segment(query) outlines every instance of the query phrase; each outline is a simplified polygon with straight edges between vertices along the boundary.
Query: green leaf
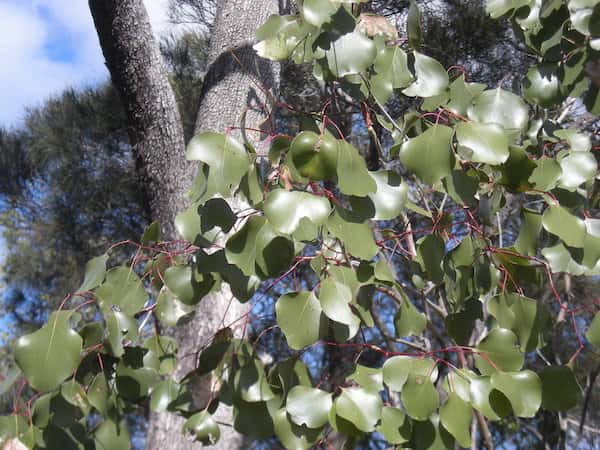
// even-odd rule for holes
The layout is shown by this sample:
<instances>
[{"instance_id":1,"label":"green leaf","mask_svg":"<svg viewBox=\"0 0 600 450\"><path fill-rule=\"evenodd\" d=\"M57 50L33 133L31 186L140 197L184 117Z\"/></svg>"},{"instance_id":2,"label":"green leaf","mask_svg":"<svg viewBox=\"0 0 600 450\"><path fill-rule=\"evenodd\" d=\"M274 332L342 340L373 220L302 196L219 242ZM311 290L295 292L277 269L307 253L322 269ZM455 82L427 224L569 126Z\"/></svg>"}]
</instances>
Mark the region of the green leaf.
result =
<instances>
[{"instance_id":1,"label":"green leaf","mask_svg":"<svg viewBox=\"0 0 600 450\"><path fill-rule=\"evenodd\" d=\"M188 432L194 435L195 439L205 445L215 445L220 438L220 430L218 424L210 414L206 411L202 411L190 417L185 423L183 429Z\"/></svg>"},{"instance_id":2,"label":"green leaf","mask_svg":"<svg viewBox=\"0 0 600 450\"><path fill-rule=\"evenodd\" d=\"M407 380L403 387L401 394L401 399L408 415L414 419L419 420L426 420L438 409L439 403L439 395L429 376L426 374L409 373Z\"/></svg>"},{"instance_id":3,"label":"green leaf","mask_svg":"<svg viewBox=\"0 0 600 450\"><path fill-rule=\"evenodd\" d=\"M225 252L227 260L230 264L237 266L245 275L250 276L256 273L255 265L257 249L257 236L265 224L265 218L258 216L251 216L239 231L228 239Z\"/></svg>"},{"instance_id":4,"label":"green leaf","mask_svg":"<svg viewBox=\"0 0 600 450\"><path fill-rule=\"evenodd\" d=\"M459 154L466 159L475 162L497 165L505 163L509 156L508 139L503 129L499 125L493 124L482 124L474 122L459 122L456 128L456 133L459 145L458 150Z\"/></svg>"},{"instance_id":5,"label":"green leaf","mask_svg":"<svg viewBox=\"0 0 600 450\"><path fill-rule=\"evenodd\" d=\"M377 189L377 185L374 179L370 176L364 159L355 147L344 141L338 141L339 149L337 163L337 167L338 187L343 194L362 197L374 193Z\"/></svg>"},{"instance_id":6,"label":"green leaf","mask_svg":"<svg viewBox=\"0 0 600 450\"><path fill-rule=\"evenodd\" d=\"M600 313L596 313L594 318L585 334L588 341L593 345L600 348Z\"/></svg>"},{"instance_id":7,"label":"green leaf","mask_svg":"<svg viewBox=\"0 0 600 450\"><path fill-rule=\"evenodd\" d=\"M555 411L566 411L576 406L580 397L580 390L576 379L572 369L566 366L550 366L543 369L539 375L541 379L542 387L542 408Z\"/></svg>"},{"instance_id":8,"label":"green leaf","mask_svg":"<svg viewBox=\"0 0 600 450\"><path fill-rule=\"evenodd\" d=\"M517 343L517 336L510 330L503 328L495 328L489 332L476 348L478 353L475 356L476 367L485 375L490 375L494 373L498 370L507 371L519 371L523 365L524 358Z\"/></svg>"},{"instance_id":9,"label":"green leaf","mask_svg":"<svg viewBox=\"0 0 600 450\"><path fill-rule=\"evenodd\" d=\"M394 325L397 337L412 336L420 336L426 328L427 318L424 314L418 311L404 292L400 292L400 296L402 301L396 314L394 317Z\"/></svg>"},{"instance_id":10,"label":"green leaf","mask_svg":"<svg viewBox=\"0 0 600 450\"><path fill-rule=\"evenodd\" d=\"M366 71L368 67L372 65L375 59L377 53L375 43L366 36L358 31L356 31L344 35L335 41L331 43L331 48L325 52L329 68L333 75L340 78L349 75L362 73Z\"/></svg>"},{"instance_id":11,"label":"green leaf","mask_svg":"<svg viewBox=\"0 0 600 450\"><path fill-rule=\"evenodd\" d=\"M274 435L273 420L269 408L269 402L245 402L241 400L234 404L234 429L240 433L245 435L253 439L264 439ZM273 399L272 403L279 403L280 399Z\"/></svg>"},{"instance_id":12,"label":"green leaf","mask_svg":"<svg viewBox=\"0 0 600 450\"><path fill-rule=\"evenodd\" d=\"M529 3L529 0L488 0L486 4L486 10L490 15L494 19L498 18L502 16L512 10L520 7Z\"/></svg>"},{"instance_id":13,"label":"green leaf","mask_svg":"<svg viewBox=\"0 0 600 450\"><path fill-rule=\"evenodd\" d=\"M413 172L426 183L432 185L451 173L454 166L454 156L450 146L453 133L452 128L441 125L434 125L428 129L422 134L403 143L400 149L400 160L409 170Z\"/></svg>"},{"instance_id":14,"label":"green leaf","mask_svg":"<svg viewBox=\"0 0 600 450\"><path fill-rule=\"evenodd\" d=\"M147 294L137 274L131 269L127 267L116 267L107 272L105 281L96 291L96 295L100 306L105 311L116 306L123 314L132 315L142 309L147 300Z\"/></svg>"},{"instance_id":15,"label":"green leaf","mask_svg":"<svg viewBox=\"0 0 600 450\"><path fill-rule=\"evenodd\" d=\"M541 346L539 340L540 329L543 324L544 317L548 317L550 315L543 304L539 304L536 300L513 293L505 293L497 296L489 300L487 305L489 313L496 318L500 327L512 330L518 336L521 350L524 352L532 351Z\"/></svg>"},{"instance_id":16,"label":"green leaf","mask_svg":"<svg viewBox=\"0 0 600 450\"><path fill-rule=\"evenodd\" d=\"M217 192L224 196L229 196L232 188L239 184L243 176L250 169L250 163L248 155L243 145L241 144L231 136L218 133L208 132L197 134L188 145L186 157L189 161L201 161L209 166L209 178L214 182Z\"/></svg>"},{"instance_id":17,"label":"green leaf","mask_svg":"<svg viewBox=\"0 0 600 450\"><path fill-rule=\"evenodd\" d=\"M123 342L125 338L130 341L137 339L138 333L138 323L134 318L119 311L114 311L110 310L105 313L107 340L106 345L109 352L116 357L121 357L124 352Z\"/></svg>"},{"instance_id":18,"label":"green leaf","mask_svg":"<svg viewBox=\"0 0 600 450\"><path fill-rule=\"evenodd\" d=\"M437 378L438 372L436 362L429 358L422 358L407 356L395 356L386 360L383 366L383 378L385 383L391 390L401 392L410 374L429 376L432 382Z\"/></svg>"},{"instance_id":19,"label":"green leaf","mask_svg":"<svg viewBox=\"0 0 600 450\"><path fill-rule=\"evenodd\" d=\"M450 99L446 107L448 109L454 113L463 116L467 116L467 111L473 100L476 97L484 91L486 87L484 84L478 83L467 83L465 80L465 75L463 74L453 81L450 86Z\"/></svg>"},{"instance_id":20,"label":"green leaf","mask_svg":"<svg viewBox=\"0 0 600 450\"><path fill-rule=\"evenodd\" d=\"M349 305L353 302L353 297L352 292L349 287L330 278L323 281L320 286L319 297L320 302L323 313L333 321L347 325L349 329L349 334L348 339L353 338L358 331L360 324L360 320L353 312Z\"/></svg>"},{"instance_id":21,"label":"green leaf","mask_svg":"<svg viewBox=\"0 0 600 450\"><path fill-rule=\"evenodd\" d=\"M377 431L382 434L384 438L388 443L397 445L406 443L411 439L412 431L412 425L410 419L407 418L405 413L399 408L384 406L382 410L381 419L381 423L377 426Z\"/></svg>"},{"instance_id":22,"label":"green leaf","mask_svg":"<svg viewBox=\"0 0 600 450\"><path fill-rule=\"evenodd\" d=\"M318 341L320 336L322 311L321 306L318 300L312 292L298 292L285 295L279 298L276 304L276 314L277 322L285 336L289 346L295 350L299 350Z\"/></svg>"},{"instance_id":23,"label":"green leaf","mask_svg":"<svg viewBox=\"0 0 600 450\"><path fill-rule=\"evenodd\" d=\"M333 403L331 394L322 390L304 386L295 386L290 391L287 397L286 405L286 409L293 422L298 425L304 425L310 428L319 428L325 425L328 421L328 415Z\"/></svg>"},{"instance_id":24,"label":"green leaf","mask_svg":"<svg viewBox=\"0 0 600 450\"><path fill-rule=\"evenodd\" d=\"M214 198L208 200L206 203L198 208L198 213L201 218L201 232L204 233L216 227L220 228L224 233L228 233L235 224L237 220L237 216L232 210L227 201L221 198Z\"/></svg>"},{"instance_id":25,"label":"green leaf","mask_svg":"<svg viewBox=\"0 0 600 450\"><path fill-rule=\"evenodd\" d=\"M165 286L164 286L159 293L155 310L154 311L157 317L164 325L172 327L177 326L180 321L185 318L190 316L195 310L194 306L185 304L179 301L175 295Z\"/></svg>"},{"instance_id":26,"label":"green leaf","mask_svg":"<svg viewBox=\"0 0 600 450\"><path fill-rule=\"evenodd\" d=\"M561 167L554 158L544 156L535 161L536 166L528 181L534 184L536 189L542 191L549 191L555 188L562 175L562 171Z\"/></svg>"},{"instance_id":27,"label":"green leaf","mask_svg":"<svg viewBox=\"0 0 600 450\"><path fill-rule=\"evenodd\" d=\"M482 123L499 125L508 131L518 131L525 130L528 124L529 115L527 106L520 97L510 92L497 88L498 89L486 91L475 97L472 105L468 110L468 117L472 120Z\"/></svg>"},{"instance_id":28,"label":"green leaf","mask_svg":"<svg viewBox=\"0 0 600 450\"><path fill-rule=\"evenodd\" d=\"M400 47L396 46L389 47L387 46L381 48L378 53L374 68L378 75L382 76L389 84L390 90L404 88L411 84L414 78L408 67L408 59L407 55Z\"/></svg>"},{"instance_id":29,"label":"green leaf","mask_svg":"<svg viewBox=\"0 0 600 450\"><path fill-rule=\"evenodd\" d=\"M560 179L560 185L566 189L570 190L574 190L582 184L593 179L597 173L597 163L595 158L590 152L572 152L565 157L560 159L559 163L562 171L562 175Z\"/></svg>"},{"instance_id":30,"label":"green leaf","mask_svg":"<svg viewBox=\"0 0 600 450\"><path fill-rule=\"evenodd\" d=\"M559 138L567 141L572 151L583 152L589 152L592 148L592 144L590 136L582 133L576 129L562 129L554 132L554 135Z\"/></svg>"},{"instance_id":31,"label":"green leaf","mask_svg":"<svg viewBox=\"0 0 600 450\"><path fill-rule=\"evenodd\" d=\"M295 232L301 224L302 219L307 219L315 225L323 225L327 219L331 211L331 206L328 200L305 192L295 191L290 192L282 189L276 189L271 192L264 204L264 212L268 220L275 230L284 234L291 234Z\"/></svg>"},{"instance_id":32,"label":"green leaf","mask_svg":"<svg viewBox=\"0 0 600 450\"><path fill-rule=\"evenodd\" d=\"M247 402L259 402L272 400L275 396L270 387L261 362L254 358L250 363L238 370L235 375L234 384L242 399Z\"/></svg>"},{"instance_id":33,"label":"green leaf","mask_svg":"<svg viewBox=\"0 0 600 450\"><path fill-rule=\"evenodd\" d=\"M105 419L95 431L94 436L96 448L100 449L123 450L129 450L131 447L130 440L130 436L126 426L125 421L122 421L118 424L109 419Z\"/></svg>"},{"instance_id":34,"label":"green leaf","mask_svg":"<svg viewBox=\"0 0 600 450\"><path fill-rule=\"evenodd\" d=\"M185 305L189 306L198 304L202 299L202 297L199 290L195 288L195 283L193 283L193 272L191 267L181 265L168 268L164 274L164 279L166 287L174 294L179 301Z\"/></svg>"},{"instance_id":35,"label":"green leaf","mask_svg":"<svg viewBox=\"0 0 600 450\"><path fill-rule=\"evenodd\" d=\"M158 413L169 411L169 406L179 395L180 391L180 387L172 378L159 383L154 389L151 394L150 407L151 411Z\"/></svg>"},{"instance_id":36,"label":"green leaf","mask_svg":"<svg viewBox=\"0 0 600 450\"><path fill-rule=\"evenodd\" d=\"M365 389L374 391L375 392L379 392L383 390L383 372L381 368L373 368L360 365L356 365L354 372L346 378L355 382Z\"/></svg>"},{"instance_id":37,"label":"green leaf","mask_svg":"<svg viewBox=\"0 0 600 450\"><path fill-rule=\"evenodd\" d=\"M337 207L334 212L329 218L327 222L327 229L344 244L347 250L353 255L359 258L369 261L378 253L379 249L375 243L372 231L368 223L363 221L351 212Z\"/></svg>"},{"instance_id":38,"label":"green leaf","mask_svg":"<svg viewBox=\"0 0 600 450\"><path fill-rule=\"evenodd\" d=\"M555 64L548 63L532 67L527 73L524 80L523 93L524 97L531 102L535 103L545 108L551 108L561 103L564 98L560 81L557 74L557 69Z\"/></svg>"},{"instance_id":39,"label":"green leaf","mask_svg":"<svg viewBox=\"0 0 600 450\"><path fill-rule=\"evenodd\" d=\"M296 252L293 241L277 234L267 221L259 231L256 238L256 264L264 276L269 277L275 277L286 271L292 264Z\"/></svg>"},{"instance_id":40,"label":"green leaf","mask_svg":"<svg viewBox=\"0 0 600 450\"><path fill-rule=\"evenodd\" d=\"M285 407L272 414L273 423L276 436L285 447L291 449L300 449L300 450L312 448L322 436L323 429L312 429L305 426L300 426L290 421Z\"/></svg>"},{"instance_id":41,"label":"green leaf","mask_svg":"<svg viewBox=\"0 0 600 450\"><path fill-rule=\"evenodd\" d=\"M408 185L404 183L401 177L394 172L382 170L383 171L369 172L376 184L376 191L368 194L368 197L373 204L374 211L372 217L373 220L391 220L397 218L404 208L408 197Z\"/></svg>"},{"instance_id":42,"label":"green leaf","mask_svg":"<svg viewBox=\"0 0 600 450\"><path fill-rule=\"evenodd\" d=\"M496 411L490 400L490 394L493 389L490 377L486 376L473 376L470 380L469 386L471 398L471 403L474 408L481 412L484 416L493 421L500 420L501 416L500 411Z\"/></svg>"},{"instance_id":43,"label":"green leaf","mask_svg":"<svg viewBox=\"0 0 600 450\"><path fill-rule=\"evenodd\" d=\"M416 260L420 265L422 269L426 274L428 279L436 283L440 283L443 279L442 261L445 255L445 244L443 239L437 235L428 235L417 242L417 256Z\"/></svg>"},{"instance_id":44,"label":"green leaf","mask_svg":"<svg viewBox=\"0 0 600 450\"><path fill-rule=\"evenodd\" d=\"M137 402L148 396L158 381L158 377L157 373L154 369L143 367L143 354L146 350L139 347L126 347L124 356L117 366L116 373L116 385L119 395L128 400L133 402Z\"/></svg>"},{"instance_id":45,"label":"green leaf","mask_svg":"<svg viewBox=\"0 0 600 450\"><path fill-rule=\"evenodd\" d=\"M514 414L518 417L530 418L535 416L540 407L542 400L542 386L539 378L534 372L527 370L517 372L496 372L491 377L491 384L493 388L501 392L507 397L511 404Z\"/></svg>"},{"instance_id":46,"label":"green leaf","mask_svg":"<svg viewBox=\"0 0 600 450\"><path fill-rule=\"evenodd\" d=\"M331 20L331 16L339 9L340 5L327 0L305 0L302 5L302 12L305 21L315 26L320 27Z\"/></svg>"},{"instance_id":47,"label":"green leaf","mask_svg":"<svg viewBox=\"0 0 600 450\"><path fill-rule=\"evenodd\" d=\"M402 91L404 95L412 97L430 97L438 95L445 91L449 83L449 78L447 73L443 66L436 60L430 57L415 51L413 52L414 60L414 68L416 79L410 86Z\"/></svg>"},{"instance_id":48,"label":"green leaf","mask_svg":"<svg viewBox=\"0 0 600 450\"><path fill-rule=\"evenodd\" d=\"M185 240L194 243L198 235L202 233L201 226L201 219L198 210L198 204L193 204L192 206L181 212L175 217L175 226L180 236Z\"/></svg>"},{"instance_id":49,"label":"green leaf","mask_svg":"<svg viewBox=\"0 0 600 450\"><path fill-rule=\"evenodd\" d=\"M579 248L583 247L586 231L585 222L581 219L573 215L566 209L558 205L554 205L547 208L542 217L542 223L546 231L559 237L566 245Z\"/></svg>"},{"instance_id":50,"label":"green leaf","mask_svg":"<svg viewBox=\"0 0 600 450\"><path fill-rule=\"evenodd\" d=\"M56 388L75 371L79 364L82 347L82 338L70 326L69 322L73 311L57 311L51 315L46 325L36 332L23 336L17 340L14 349L15 360L27 379L31 387L41 392L47 392Z\"/></svg>"},{"instance_id":51,"label":"green leaf","mask_svg":"<svg viewBox=\"0 0 600 450\"><path fill-rule=\"evenodd\" d=\"M97 288L103 281L106 274L106 266L109 256L105 254L91 259L86 265L84 279L81 286L78 288L77 292L85 292Z\"/></svg>"},{"instance_id":52,"label":"green leaf","mask_svg":"<svg viewBox=\"0 0 600 450\"><path fill-rule=\"evenodd\" d=\"M343 388L341 394L335 401L335 411L337 415L353 424L358 429L364 432L373 432L380 419L383 405L379 394L359 387L351 387L349 388Z\"/></svg>"},{"instance_id":53,"label":"green leaf","mask_svg":"<svg viewBox=\"0 0 600 450\"><path fill-rule=\"evenodd\" d=\"M153 369L161 375L168 375L173 373L177 365L177 341L171 337L155 335L147 339L142 346L149 350L144 356L143 361L145 366Z\"/></svg>"},{"instance_id":54,"label":"green leaf","mask_svg":"<svg viewBox=\"0 0 600 450\"><path fill-rule=\"evenodd\" d=\"M452 437L441 425L438 414L433 414L429 420L423 421L413 421L413 440L412 442L414 450L444 450L456 448Z\"/></svg>"},{"instance_id":55,"label":"green leaf","mask_svg":"<svg viewBox=\"0 0 600 450\"><path fill-rule=\"evenodd\" d=\"M415 1L411 0L407 17L407 32L409 44L412 49L417 50L419 49L421 42L421 28L420 23L421 15L418 7Z\"/></svg>"},{"instance_id":56,"label":"green leaf","mask_svg":"<svg viewBox=\"0 0 600 450\"><path fill-rule=\"evenodd\" d=\"M450 391L447 401L441 408L439 413L441 422L445 429L454 437L461 447L470 447L471 443L471 437L470 430L472 418L472 410L471 406L455 393Z\"/></svg>"}]
</instances>

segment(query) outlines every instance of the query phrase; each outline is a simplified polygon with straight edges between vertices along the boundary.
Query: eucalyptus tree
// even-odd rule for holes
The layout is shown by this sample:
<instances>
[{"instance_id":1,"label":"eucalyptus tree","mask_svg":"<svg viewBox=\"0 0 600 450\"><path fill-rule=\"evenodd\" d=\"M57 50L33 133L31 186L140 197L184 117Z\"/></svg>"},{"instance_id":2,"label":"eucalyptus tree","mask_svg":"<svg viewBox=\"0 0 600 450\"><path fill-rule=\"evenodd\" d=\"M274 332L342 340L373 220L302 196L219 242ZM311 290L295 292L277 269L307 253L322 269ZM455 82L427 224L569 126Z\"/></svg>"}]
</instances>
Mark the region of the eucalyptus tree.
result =
<instances>
[{"instance_id":1,"label":"eucalyptus tree","mask_svg":"<svg viewBox=\"0 0 600 450\"><path fill-rule=\"evenodd\" d=\"M257 31L256 54L269 60L311 64L314 77L340 87L317 111L299 111L301 128L292 135L279 133L271 118L276 108L294 109L272 99L273 81L256 82L264 102L247 95L226 126L201 107L198 133L187 146L186 157L200 165L188 197L191 203L174 221L181 239L162 241L155 224L147 229L127 264L114 266L110 257L119 244L89 262L83 282L41 329L16 341L15 355L25 383L41 395L15 403L14 415L0 421L0 438L12 445L48 447L56 435L76 446L121 449L130 446L123 415L147 401L154 412L174 412L185 419L182 432L206 445L213 444L230 428L252 440L272 439L285 448L329 447L334 440L345 448L357 448L365 443L425 449L493 447L513 426L530 430L524 445L577 446L577 428L586 429L584 417L572 424L568 415L581 396L579 367L596 365L600 336L597 290L573 292L570 281L575 276L593 283L600 271L597 140L561 122L573 102L595 115L599 113L598 85L593 75L599 48L599 5L587 1L521 2L488 2L491 17L509 17L536 61L513 91L472 81L462 69L446 68L421 48L418 7L412 3L405 42L384 16L361 13L360 1L304 0L295 15L271 15ZM331 113L335 101L351 102L362 116L381 168L371 171ZM178 353L176 341L162 332L164 325L177 325L194 311L218 329ZM278 291L274 307L275 324L250 335L252 316L237 304ZM320 348L347 349L352 368L331 383L331 373L308 368ZM254 83L254 69L217 37L213 42L211 62L228 57L240 63L236 73ZM209 83L203 101L221 114L233 113L220 105L219 83ZM398 116L386 109L393 94L411 98L415 107ZM225 285L231 291L232 319L211 306ZM260 344L275 332L284 335L286 347L274 349ZM80 321L81 310L97 311L97 321ZM224 424L221 411L232 407L234 420ZM518 219L518 234L506 231L505 223ZM376 122L394 143L390 147L375 129ZM252 112L268 120L248 127ZM236 14L221 11L216 20L232 21ZM214 80L228 80L217 64ZM567 341L560 353L555 351L556 340ZM252 132L268 137L259 145ZM239 96L238 84L224 84ZM149 302L147 288L157 295Z\"/></svg>"}]
</instances>

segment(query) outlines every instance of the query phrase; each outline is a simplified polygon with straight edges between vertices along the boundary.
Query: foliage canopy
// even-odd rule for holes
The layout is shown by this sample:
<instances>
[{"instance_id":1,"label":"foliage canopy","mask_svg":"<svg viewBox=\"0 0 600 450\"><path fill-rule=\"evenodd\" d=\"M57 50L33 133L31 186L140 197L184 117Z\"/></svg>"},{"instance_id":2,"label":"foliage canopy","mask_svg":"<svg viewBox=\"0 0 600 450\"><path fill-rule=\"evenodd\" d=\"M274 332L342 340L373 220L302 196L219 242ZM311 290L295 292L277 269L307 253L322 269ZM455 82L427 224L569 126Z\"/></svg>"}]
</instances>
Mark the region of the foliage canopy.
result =
<instances>
[{"instance_id":1,"label":"foliage canopy","mask_svg":"<svg viewBox=\"0 0 600 450\"><path fill-rule=\"evenodd\" d=\"M74 448L129 448L124 415L149 398L152 411L170 411L187 417L184 429L205 445L218 441L220 430L212 415L220 403L234 406L234 429L255 440L275 436L287 448L308 448L323 442L334 431L344 436L349 449L367 434L379 432L389 444L424 449L470 447L473 414L495 422L509 416L532 419L540 410L563 411L573 407L579 395L573 369L580 353L597 354L600 338L599 299L575 309L555 286L553 273L590 277L600 275L600 225L597 184L598 164L592 139L576 129L561 127L560 106L567 97L580 98L591 113L600 113L600 85L593 69L600 46L600 5L593 1L489 1L488 10L493 17L509 17L538 62L524 77L519 95L499 87L490 89L448 69L421 50L417 6L411 5L405 42L383 16L359 13L358 2L335 0L304 1L296 16L272 16L257 32L256 52L267 59L313 65L314 76L324 82L338 83L363 113L366 125L377 145L382 169L372 172L329 115L330 102L318 113L306 115L299 135L269 134L267 153L228 133L204 132L191 139L186 156L201 165L190 195L191 206L175 220L182 241L162 243L156 223L147 229L139 244L121 243L88 263L82 286L65 300L43 328L17 340L14 355L25 382L39 394L17 406L13 416L0 418L0 445L17 441L28 447L49 448L62 441ZM276 324L252 341L247 339L248 316L226 325L200 350L194 370L175 380L176 342L160 331L183 321L203 298L227 283L237 301L248 302L257 291L294 278L300 267L311 273L275 301ZM318 346L352 348L357 354L353 371L328 391L312 377L302 357ZM571 319L578 345L568 362L535 370L531 361L543 349L554 322ZM377 324L374 310L383 298L394 301L395 311L387 349L368 342L366 331ZM289 357L267 362L256 349L261 336L278 327L286 338ZM502 232L490 231L503 210L517 208L510 213L522 217L516 242L505 247ZM420 107L394 120L384 107L394 94L414 98ZM191 396L197 379L212 373L213 393L207 404L197 405ZM110 268L110 254L126 244L137 250L129 264ZM395 143L387 151L373 127L375 122L389 133ZM400 261L411 269L412 280L401 280L394 267ZM381 356L381 364L361 364L363 352ZM413 230L407 218L408 210L428 226ZM95 309L97 321L82 321L81 310ZM542 302L539 285L551 290L552 303ZM422 336L437 333L435 344ZM392 169L402 164L403 177Z\"/></svg>"}]
</instances>

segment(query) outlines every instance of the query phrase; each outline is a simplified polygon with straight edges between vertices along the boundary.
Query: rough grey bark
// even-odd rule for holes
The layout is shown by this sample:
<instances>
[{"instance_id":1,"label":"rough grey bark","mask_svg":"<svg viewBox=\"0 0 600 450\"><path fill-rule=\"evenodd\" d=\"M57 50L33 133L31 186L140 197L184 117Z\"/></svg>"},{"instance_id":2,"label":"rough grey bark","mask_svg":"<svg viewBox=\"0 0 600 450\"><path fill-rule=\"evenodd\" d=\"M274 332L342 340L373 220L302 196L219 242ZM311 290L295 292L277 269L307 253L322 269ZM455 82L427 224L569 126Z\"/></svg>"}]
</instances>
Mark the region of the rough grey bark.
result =
<instances>
[{"instance_id":1,"label":"rough grey bark","mask_svg":"<svg viewBox=\"0 0 600 450\"><path fill-rule=\"evenodd\" d=\"M152 218L161 222L165 236L170 239L175 236L174 219L178 211L182 210L185 204L184 194L191 180L192 166L185 161L185 146L183 130L174 94L167 77L167 73L142 0L88 0L104 56L114 84L118 91L127 113L130 140L134 148L138 170L146 196L148 209Z\"/></svg>"},{"instance_id":2,"label":"rough grey bark","mask_svg":"<svg viewBox=\"0 0 600 450\"><path fill-rule=\"evenodd\" d=\"M203 88L196 126L196 132L209 131L223 132L240 125L240 116L246 115L246 127L259 129L266 118L265 113L255 110L268 101L265 89L276 89L279 81L279 66L257 58L252 48L255 31L270 15L279 13L281 6L277 0L225 0L219 2L209 50L209 64ZM243 315L247 307L240 304L225 291L209 295L203 299L197 311L195 320L183 329L177 331L180 355L192 354L209 341L220 328ZM151 417L147 445L148 450L161 449L183 450L201 448L199 444L193 444L190 437L181 435L183 420L173 415L162 414ZM233 421L230 409L220 404L215 416L221 425L221 440L212 448L229 450L243 447L243 438L230 427ZM203 407L210 390L210 379L204 379L194 390L194 399L198 407ZM178 373L182 375L193 368L194 358L187 358L179 362ZM248 131L248 137L255 142L259 141L260 134Z\"/></svg>"}]
</instances>

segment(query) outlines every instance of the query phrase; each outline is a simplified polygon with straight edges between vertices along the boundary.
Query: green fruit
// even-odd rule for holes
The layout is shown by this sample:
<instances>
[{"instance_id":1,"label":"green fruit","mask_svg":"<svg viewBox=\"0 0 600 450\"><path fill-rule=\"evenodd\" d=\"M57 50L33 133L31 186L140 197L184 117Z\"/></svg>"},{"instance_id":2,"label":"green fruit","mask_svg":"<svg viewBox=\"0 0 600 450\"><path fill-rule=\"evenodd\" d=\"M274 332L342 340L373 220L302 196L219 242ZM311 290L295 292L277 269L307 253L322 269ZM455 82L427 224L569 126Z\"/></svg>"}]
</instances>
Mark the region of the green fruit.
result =
<instances>
[{"instance_id":1,"label":"green fruit","mask_svg":"<svg viewBox=\"0 0 600 450\"><path fill-rule=\"evenodd\" d=\"M330 179L336 177L336 171L338 152L338 144L336 139L327 135L319 135L313 132L306 131L299 134L293 141L290 148L290 153L294 164L302 176L315 180Z\"/></svg>"}]
</instances>

